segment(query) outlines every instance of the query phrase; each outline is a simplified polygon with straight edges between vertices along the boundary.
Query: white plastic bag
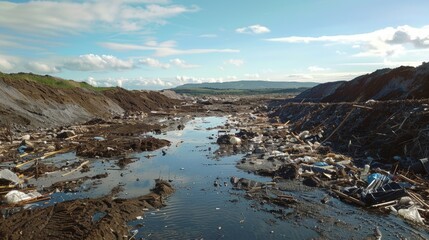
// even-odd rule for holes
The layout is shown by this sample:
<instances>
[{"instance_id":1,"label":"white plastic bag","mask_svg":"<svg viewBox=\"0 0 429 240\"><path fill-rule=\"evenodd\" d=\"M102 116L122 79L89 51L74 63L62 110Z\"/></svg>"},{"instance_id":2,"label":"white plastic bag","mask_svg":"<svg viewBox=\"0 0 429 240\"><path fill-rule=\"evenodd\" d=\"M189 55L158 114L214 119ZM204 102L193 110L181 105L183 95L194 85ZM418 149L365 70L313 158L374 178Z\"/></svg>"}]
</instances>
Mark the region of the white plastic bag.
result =
<instances>
[{"instance_id":1,"label":"white plastic bag","mask_svg":"<svg viewBox=\"0 0 429 240\"><path fill-rule=\"evenodd\" d=\"M13 190L9 192L4 196L6 203L10 204L14 204L18 203L22 201L33 199L41 196L41 194L37 192L31 192L27 194L16 190Z\"/></svg>"},{"instance_id":2,"label":"white plastic bag","mask_svg":"<svg viewBox=\"0 0 429 240\"><path fill-rule=\"evenodd\" d=\"M398 212L399 215L403 217L403 218L417 223L424 224L423 220L424 220L420 215L416 206L414 205L407 209L400 209Z\"/></svg>"}]
</instances>

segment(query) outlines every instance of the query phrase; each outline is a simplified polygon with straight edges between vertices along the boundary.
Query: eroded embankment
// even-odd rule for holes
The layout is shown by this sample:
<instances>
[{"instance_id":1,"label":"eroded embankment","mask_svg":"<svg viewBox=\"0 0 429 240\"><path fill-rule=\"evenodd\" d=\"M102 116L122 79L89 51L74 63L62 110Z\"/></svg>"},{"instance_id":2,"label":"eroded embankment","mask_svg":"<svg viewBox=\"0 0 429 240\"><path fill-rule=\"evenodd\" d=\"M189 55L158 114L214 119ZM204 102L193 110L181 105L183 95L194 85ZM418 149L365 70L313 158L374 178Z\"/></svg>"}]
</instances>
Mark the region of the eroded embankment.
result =
<instances>
[{"instance_id":1,"label":"eroded embankment","mask_svg":"<svg viewBox=\"0 0 429 240\"><path fill-rule=\"evenodd\" d=\"M180 106L180 101L175 99L171 99L158 92L144 91L131 91L120 88L114 88L107 90L101 90L97 91L80 87L66 88L55 87L28 80L18 75L17 79L7 76L0 77L0 126L7 126L11 125L36 127L57 126L71 124L78 122L83 122L95 117L110 117L131 112L143 112L147 113L153 110L162 110L173 109L176 105Z\"/></svg>"}]
</instances>

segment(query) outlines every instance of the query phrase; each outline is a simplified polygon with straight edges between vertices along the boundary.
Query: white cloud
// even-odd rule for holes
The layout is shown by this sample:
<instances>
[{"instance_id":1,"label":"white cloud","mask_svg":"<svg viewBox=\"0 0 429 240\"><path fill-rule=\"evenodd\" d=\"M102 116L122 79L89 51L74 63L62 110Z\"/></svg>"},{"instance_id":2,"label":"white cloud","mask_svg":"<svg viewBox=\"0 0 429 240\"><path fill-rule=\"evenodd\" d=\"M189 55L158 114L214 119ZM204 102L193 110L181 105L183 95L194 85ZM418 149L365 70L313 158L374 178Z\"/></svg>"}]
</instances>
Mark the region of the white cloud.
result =
<instances>
[{"instance_id":1,"label":"white cloud","mask_svg":"<svg viewBox=\"0 0 429 240\"><path fill-rule=\"evenodd\" d=\"M56 73L60 72L60 71L59 67L49 65L49 64L38 62L28 62L26 68L33 72L40 73Z\"/></svg>"},{"instance_id":2,"label":"white cloud","mask_svg":"<svg viewBox=\"0 0 429 240\"><path fill-rule=\"evenodd\" d=\"M202 38L215 38L219 37L215 34L203 34L198 37Z\"/></svg>"},{"instance_id":3,"label":"white cloud","mask_svg":"<svg viewBox=\"0 0 429 240\"><path fill-rule=\"evenodd\" d=\"M315 78L311 75L307 74L291 74L285 77L287 77L287 78L295 80L311 80Z\"/></svg>"},{"instance_id":4,"label":"white cloud","mask_svg":"<svg viewBox=\"0 0 429 240\"><path fill-rule=\"evenodd\" d=\"M132 31L141 29L149 23L163 24L168 19L184 13L199 11L198 7L193 6L189 7L170 4L170 1L155 0L137 1L123 0L107 1L103 0L83 1L71 2L73 1L50 1L33 1L20 3L6 2L7 1L0 2L0 27L9 29L20 32L47 35L57 35L63 33L76 33L102 27L107 30L118 29L125 31Z\"/></svg>"},{"instance_id":5,"label":"white cloud","mask_svg":"<svg viewBox=\"0 0 429 240\"><path fill-rule=\"evenodd\" d=\"M217 77L201 77L183 76L176 76L176 84L174 85L182 85L188 83L196 83L211 82L209 83L217 82L221 82L237 80L237 77L235 76Z\"/></svg>"},{"instance_id":6,"label":"white cloud","mask_svg":"<svg viewBox=\"0 0 429 240\"><path fill-rule=\"evenodd\" d=\"M429 48L429 25L420 28L416 28L405 25L394 28L390 27L366 33L347 35L334 35L330 36L308 37L292 36L288 37L267 39L267 41L290 43L302 43L323 42L327 42L339 44L345 44L349 45L353 48L361 50L356 56L364 57L371 56L389 56L403 52L408 48Z\"/></svg>"},{"instance_id":7,"label":"white cloud","mask_svg":"<svg viewBox=\"0 0 429 240\"><path fill-rule=\"evenodd\" d=\"M83 71L90 71L111 70L120 70L131 69L135 67L132 60L121 60L114 56L109 55L105 55L85 54L87 55L82 55L76 58L72 58L68 59L63 62L63 67L70 70Z\"/></svg>"},{"instance_id":8,"label":"white cloud","mask_svg":"<svg viewBox=\"0 0 429 240\"><path fill-rule=\"evenodd\" d=\"M311 66L307 68L309 69L308 70L311 72L319 72L331 70L329 68L325 68L317 66Z\"/></svg>"},{"instance_id":9,"label":"white cloud","mask_svg":"<svg viewBox=\"0 0 429 240\"><path fill-rule=\"evenodd\" d=\"M0 55L0 71L5 71L7 72L13 70L18 62L20 60L15 57L3 55Z\"/></svg>"},{"instance_id":10,"label":"white cloud","mask_svg":"<svg viewBox=\"0 0 429 240\"><path fill-rule=\"evenodd\" d=\"M171 59L170 62L172 65L182 68L195 68L200 66L197 65L189 64L185 61L181 59L177 58L173 59Z\"/></svg>"},{"instance_id":11,"label":"white cloud","mask_svg":"<svg viewBox=\"0 0 429 240\"><path fill-rule=\"evenodd\" d=\"M161 63L159 60L151 58L147 58L139 60L139 63L146 65L150 67L159 68L167 69L170 68L170 64L166 63Z\"/></svg>"},{"instance_id":12,"label":"white cloud","mask_svg":"<svg viewBox=\"0 0 429 240\"><path fill-rule=\"evenodd\" d=\"M117 81L116 82L117 86L122 87L123 86L123 82L129 80L125 78L119 78L115 80Z\"/></svg>"},{"instance_id":13,"label":"white cloud","mask_svg":"<svg viewBox=\"0 0 429 240\"><path fill-rule=\"evenodd\" d=\"M175 41L170 41L158 43L153 41L147 43L145 45L127 44L107 42L101 43L99 44L104 47L112 50L123 51L133 51L137 50L142 51L154 51L154 55L158 57L162 57L176 55L204 54L211 53L238 53L240 50L232 49L188 49L184 50L175 48Z\"/></svg>"},{"instance_id":14,"label":"white cloud","mask_svg":"<svg viewBox=\"0 0 429 240\"><path fill-rule=\"evenodd\" d=\"M258 24L249 26L246 27L238 28L234 31L238 32L236 33L254 34L260 34L269 33L270 31L271 30L266 27Z\"/></svg>"},{"instance_id":15,"label":"white cloud","mask_svg":"<svg viewBox=\"0 0 429 240\"><path fill-rule=\"evenodd\" d=\"M92 77L88 77L86 81L88 83L91 85L96 87L97 85L98 87L98 84L96 80L94 80L96 79Z\"/></svg>"},{"instance_id":16,"label":"white cloud","mask_svg":"<svg viewBox=\"0 0 429 240\"><path fill-rule=\"evenodd\" d=\"M257 73L254 73L250 74L244 74L245 77L250 80L256 79L260 79L262 77Z\"/></svg>"},{"instance_id":17,"label":"white cloud","mask_svg":"<svg viewBox=\"0 0 429 240\"><path fill-rule=\"evenodd\" d=\"M243 65L244 63L244 61L240 59L230 59L226 61L225 60L224 64L235 65L233 66L239 67Z\"/></svg>"}]
</instances>

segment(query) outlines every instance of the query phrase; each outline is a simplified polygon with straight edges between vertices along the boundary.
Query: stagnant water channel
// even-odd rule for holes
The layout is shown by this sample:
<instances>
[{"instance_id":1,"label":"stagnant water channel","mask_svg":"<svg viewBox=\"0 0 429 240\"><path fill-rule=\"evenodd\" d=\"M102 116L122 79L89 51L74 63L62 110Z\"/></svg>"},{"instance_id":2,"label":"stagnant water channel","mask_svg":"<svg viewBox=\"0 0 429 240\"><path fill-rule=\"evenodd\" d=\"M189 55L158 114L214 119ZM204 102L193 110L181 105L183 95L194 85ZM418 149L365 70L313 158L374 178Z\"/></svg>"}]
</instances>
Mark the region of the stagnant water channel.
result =
<instances>
[{"instance_id":1,"label":"stagnant water channel","mask_svg":"<svg viewBox=\"0 0 429 240\"><path fill-rule=\"evenodd\" d=\"M151 152L145 152L133 155L138 160L121 169L111 160L99 159L91 162L91 171L84 174L90 176L100 173L109 172L108 177L100 180L91 180L86 182L75 192L53 194L49 204L72 199L102 196L106 194L114 187L121 185L124 190L117 196L127 198L140 196L149 192L154 185L154 179L161 178L171 180L176 192L166 200L167 206L161 209L148 211L140 218L128 223L137 231L136 238L153 239L308 239L321 237L331 239L339 238L348 239L364 239L372 236L377 225L383 235L383 239L418 238L429 239L428 231L408 224L396 216L375 214L344 203L334 198L326 204L321 204L320 200L327 194L322 190L303 186L298 182L294 182L295 187L286 193L295 196L301 203L301 208L310 208L315 213L309 215L307 209L306 214L292 214L300 209L263 205L250 199L244 198L245 192L233 189L229 182L231 176L244 177L259 181L271 181L271 179L254 175L238 169L234 165L243 155L214 158L214 151L218 148L215 137L218 131L215 127L225 124L226 118L214 117L206 118L197 118L188 122L183 131L170 131L163 135L156 136L172 141L170 147ZM39 186L49 186L62 173L55 173L31 182ZM52 163L77 160L74 153L67 153L48 160ZM271 213L280 210L284 213L291 212L291 218L280 219ZM66 180L84 176L80 173L67 175ZM221 186L214 186L215 181L219 182Z\"/></svg>"}]
</instances>

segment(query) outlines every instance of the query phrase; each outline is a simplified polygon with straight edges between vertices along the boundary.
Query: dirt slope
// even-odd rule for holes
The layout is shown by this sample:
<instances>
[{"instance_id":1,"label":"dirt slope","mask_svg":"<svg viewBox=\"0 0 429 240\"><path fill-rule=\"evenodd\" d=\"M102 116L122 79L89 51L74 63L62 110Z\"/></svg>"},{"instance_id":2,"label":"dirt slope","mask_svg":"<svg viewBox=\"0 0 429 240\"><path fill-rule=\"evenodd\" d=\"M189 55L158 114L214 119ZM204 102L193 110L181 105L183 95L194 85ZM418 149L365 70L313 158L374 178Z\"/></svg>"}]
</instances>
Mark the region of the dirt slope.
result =
<instances>
[{"instance_id":1,"label":"dirt slope","mask_svg":"<svg viewBox=\"0 0 429 240\"><path fill-rule=\"evenodd\" d=\"M406 67L402 66L394 69L384 69L378 70L370 74L363 75L342 84L336 87L335 91L331 92L327 95L326 89L323 84L306 91L305 98L310 99L317 99L324 96L321 100L323 102L363 102L370 99L379 100L396 100L429 98L429 63L424 63L417 67Z\"/></svg>"},{"instance_id":2,"label":"dirt slope","mask_svg":"<svg viewBox=\"0 0 429 240\"><path fill-rule=\"evenodd\" d=\"M157 92L130 91L119 88L103 91L94 91L90 89L81 88L77 87L73 88L60 88L47 85L15 76L5 75L0 76L0 125L7 125L11 124L23 126L42 127L64 125L76 122L83 122L95 117L106 117L121 114L127 111L141 111L146 112L173 107L178 101L172 100Z\"/></svg>"},{"instance_id":3,"label":"dirt slope","mask_svg":"<svg viewBox=\"0 0 429 240\"><path fill-rule=\"evenodd\" d=\"M149 112L153 110L157 110L170 108L179 103L179 101L169 98L157 92L149 91L130 91L120 88L116 88L110 90L104 91L103 94L117 104L126 111L138 111Z\"/></svg>"},{"instance_id":4,"label":"dirt slope","mask_svg":"<svg viewBox=\"0 0 429 240\"><path fill-rule=\"evenodd\" d=\"M306 101L319 101L324 98L332 94L341 86L345 83L347 82L343 81L338 81L336 82L331 82L320 84L303 92L295 97L295 99L305 100Z\"/></svg>"}]
</instances>

